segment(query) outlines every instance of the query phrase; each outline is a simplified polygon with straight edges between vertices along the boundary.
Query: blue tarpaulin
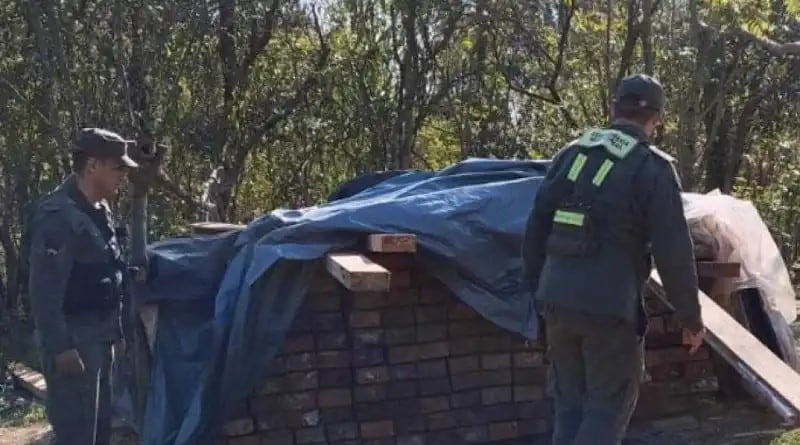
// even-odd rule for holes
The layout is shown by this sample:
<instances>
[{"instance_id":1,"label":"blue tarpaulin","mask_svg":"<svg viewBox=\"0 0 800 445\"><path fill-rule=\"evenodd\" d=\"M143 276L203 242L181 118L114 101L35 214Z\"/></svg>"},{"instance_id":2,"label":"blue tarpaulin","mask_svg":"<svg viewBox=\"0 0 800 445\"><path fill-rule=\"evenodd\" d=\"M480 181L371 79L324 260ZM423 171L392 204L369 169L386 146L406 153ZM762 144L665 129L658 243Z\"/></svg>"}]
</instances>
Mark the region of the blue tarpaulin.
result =
<instances>
[{"instance_id":1,"label":"blue tarpaulin","mask_svg":"<svg viewBox=\"0 0 800 445\"><path fill-rule=\"evenodd\" d=\"M247 396L264 376L267 363L278 353L286 332L302 302L319 261L326 253L355 247L366 233L413 233L417 235L419 261L450 290L487 319L508 330L533 338L537 329L530 293L521 280L522 263L520 252L525 225L538 187L550 162L477 159L470 159L436 172L409 171L373 175L349 182L332 195L328 204L297 210L277 210L249 223L244 230L210 237L180 237L149 245L150 275L148 302L159 304L159 317L146 412L140 435L143 445L211 444L220 422L235 403Z\"/></svg>"}]
</instances>

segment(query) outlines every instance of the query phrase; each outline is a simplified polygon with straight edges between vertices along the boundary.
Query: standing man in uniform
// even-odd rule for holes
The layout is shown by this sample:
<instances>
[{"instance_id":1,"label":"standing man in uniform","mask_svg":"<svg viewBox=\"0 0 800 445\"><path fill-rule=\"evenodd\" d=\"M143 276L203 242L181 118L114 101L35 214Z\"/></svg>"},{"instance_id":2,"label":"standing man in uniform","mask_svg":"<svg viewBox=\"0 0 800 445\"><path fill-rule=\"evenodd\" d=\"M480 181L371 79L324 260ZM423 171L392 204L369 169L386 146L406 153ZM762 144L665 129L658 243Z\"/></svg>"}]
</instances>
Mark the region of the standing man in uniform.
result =
<instances>
[{"instance_id":1,"label":"standing man in uniform","mask_svg":"<svg viewBox=\"0 0 800 445\"><path fill-rule=\"evenodd\" d=\"M611 126L589 130L558 153L536 196L534 208L528 222L523 250L526 278L534 291L535 305L544 324L555 392L555 412L554 445L613 445L621 443L636 404L644 366L644 338L646 323L642 293L654 259L668 298L674 307L694 353L702 343L704 332L698 299L698 288L693 248L683 210L680 185L671 157L652 146L650 140L661 120L665 102L663 89L656 79L643 75L633 75L622 80L614 97Z\"/></svg>"},{"instance_id":2,"label":"standing man in uniform","mask_svg":"<svg viewBox=\"0 0 800 445\"><path fill-rule=\"evenodd\" d=\"M110 443L111 427L111 389L110 375L115 343L119 354L122 344L121 313L122 281L125 268L107 200L114 197L129 168L138 166L128 155L129 141L110 131L93 128L80 129L72 149L73 175L39 202L30 220L29 293L47 391L46 411L56 437L55 445L106 445Z\"/></svg>"}]
</instances>

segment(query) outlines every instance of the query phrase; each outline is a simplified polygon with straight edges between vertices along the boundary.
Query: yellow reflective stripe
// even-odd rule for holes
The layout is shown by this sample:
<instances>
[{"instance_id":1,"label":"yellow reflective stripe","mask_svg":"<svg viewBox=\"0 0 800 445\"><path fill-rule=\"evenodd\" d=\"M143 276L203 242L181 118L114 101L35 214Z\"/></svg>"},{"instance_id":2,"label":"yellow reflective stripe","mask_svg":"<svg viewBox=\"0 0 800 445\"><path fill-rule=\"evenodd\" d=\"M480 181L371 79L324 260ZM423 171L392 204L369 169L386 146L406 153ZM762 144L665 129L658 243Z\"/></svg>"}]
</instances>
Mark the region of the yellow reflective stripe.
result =
<instances>
[{"instance_id":1,"label":"yellow reflective stripe","mask_svg":"<svg viewBox=\"0 0 800 445\"><path fill-rule=\"evenodd\" d=\"M603 182L608 174L610 170L613 166L613 162L607 159L601 164L593 179L593 184L596 186L600 186Z\"/></svg>"},{"instance_id":2,"label":"yellow reflective stripe","mask_svg":"<svg viewBox=\"0 0 800 445\"><path fill-rule=\"evenodd\" d=\"M573 182L575 182L577 179L586 162L587 158L583 153L579 153L574 160L571 166L570 170L568 174L567 179Z\"/></svg>"},{"instance_id":3,"label":"yellow reflective stripe","mask_svg":"<svg viewBox=\"0 0 800 445\"><path fill-rule=\"evenodd\" d=\"M554 222L571 225L578 226L583 226L584 222L584 215L580 213L558 210L554 214Z\"/></svg>"}]
</instances>

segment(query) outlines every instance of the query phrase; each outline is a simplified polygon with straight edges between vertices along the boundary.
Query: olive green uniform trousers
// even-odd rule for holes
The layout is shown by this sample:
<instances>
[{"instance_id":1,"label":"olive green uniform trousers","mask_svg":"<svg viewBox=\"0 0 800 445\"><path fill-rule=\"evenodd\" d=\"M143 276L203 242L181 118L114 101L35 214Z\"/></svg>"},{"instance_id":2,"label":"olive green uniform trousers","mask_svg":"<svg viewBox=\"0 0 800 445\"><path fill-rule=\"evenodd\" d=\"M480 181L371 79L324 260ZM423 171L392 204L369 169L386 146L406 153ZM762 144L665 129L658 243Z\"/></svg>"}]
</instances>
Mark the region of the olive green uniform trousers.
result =
<instances>
[{"instance_id":1,"label":"olive green uniform trousers","mask_svg":"<svg viewBox=\"0 0 800 445\"><path fill-rule=\"evenodd\" d=\"M644 353L643 342L634 324L620 319L571 310L548 304L541 312L545 322L552 381L555 398L555 422L552 444L557 445L618 445L623 438L637 402L639 385L643 376Z\"/></svg>"}]
</instances>

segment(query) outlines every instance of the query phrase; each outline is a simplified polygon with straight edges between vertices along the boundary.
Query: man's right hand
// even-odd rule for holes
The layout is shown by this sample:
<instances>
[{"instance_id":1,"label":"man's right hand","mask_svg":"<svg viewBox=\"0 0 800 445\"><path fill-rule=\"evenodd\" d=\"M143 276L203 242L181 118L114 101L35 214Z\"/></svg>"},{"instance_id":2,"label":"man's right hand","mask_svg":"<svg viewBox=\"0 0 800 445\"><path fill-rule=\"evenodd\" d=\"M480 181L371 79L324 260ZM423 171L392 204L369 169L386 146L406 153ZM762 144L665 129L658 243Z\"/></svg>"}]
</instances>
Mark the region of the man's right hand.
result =
<instances>
[{"instance_id":1,"label":"man's right hand","mask_svg":"<svg viewBox=\"0 0 800 445\"><path fill-rule=\"evenodd\" d=\"M55 360L55 367L58 372L67 375L78 375L85 372L85 366L77 350L75 349L70 349L56 355Z\"/></svg>"},{"instance_id":2,"label":"man's right hand","mask_svg":"<svg viewBox=\"0 0 800 445\"><path fill-rule=\"evenodd\" d=\"M705 335L706 330L703 328L698 331L694 333L684 327L683 332L683 343L690 346L689 353L691 355L695 354L699 349L703 342Z\"/></svg>"}]
</instances>

